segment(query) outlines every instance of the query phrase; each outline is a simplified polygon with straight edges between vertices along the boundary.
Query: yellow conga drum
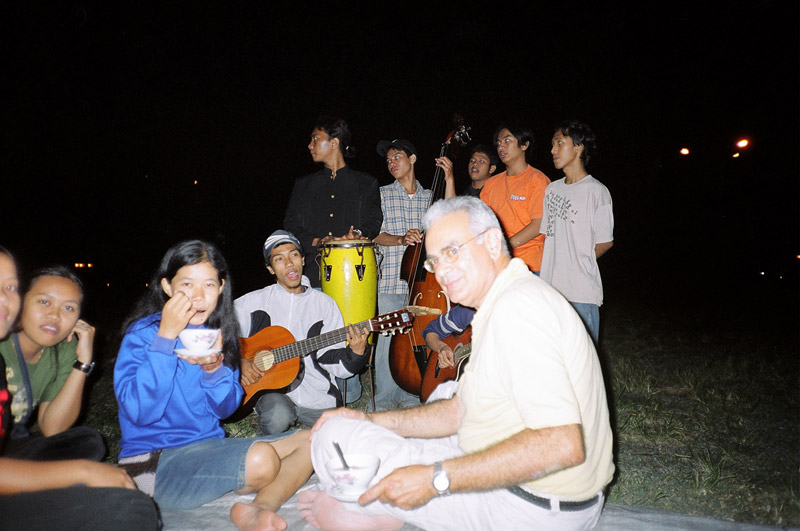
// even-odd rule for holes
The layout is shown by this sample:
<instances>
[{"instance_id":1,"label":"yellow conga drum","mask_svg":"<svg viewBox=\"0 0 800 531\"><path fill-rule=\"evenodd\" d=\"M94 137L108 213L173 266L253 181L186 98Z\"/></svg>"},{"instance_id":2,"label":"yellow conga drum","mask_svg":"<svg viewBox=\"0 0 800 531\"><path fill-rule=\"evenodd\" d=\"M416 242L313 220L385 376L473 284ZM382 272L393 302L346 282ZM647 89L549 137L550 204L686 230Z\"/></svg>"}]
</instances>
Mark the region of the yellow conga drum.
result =
<instances>
[{"instance_id":1,"label":"yellow conga drum","mask_svg":"<svg viewBox=\"0 0 800 531\"><path fill-rule=\"evenodd\" d=\"M319 246L321 290L335 300L343 316L345 324L356 323L376 317L377 304L377 263L374 243L368 239L330 241Z\"/></svg>"}]
</instances>

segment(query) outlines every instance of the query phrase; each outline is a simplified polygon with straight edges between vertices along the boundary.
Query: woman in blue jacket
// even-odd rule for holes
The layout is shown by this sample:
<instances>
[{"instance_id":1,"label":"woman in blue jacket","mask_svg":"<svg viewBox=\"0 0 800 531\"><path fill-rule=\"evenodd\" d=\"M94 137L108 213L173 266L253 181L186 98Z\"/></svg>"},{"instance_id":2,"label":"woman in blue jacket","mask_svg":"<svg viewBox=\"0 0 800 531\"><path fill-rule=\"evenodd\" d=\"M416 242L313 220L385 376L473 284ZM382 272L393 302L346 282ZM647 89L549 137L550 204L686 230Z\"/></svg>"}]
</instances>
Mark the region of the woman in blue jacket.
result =
<instances>
[{"instance_id":1,"label":"woman in blue jacket","mask_svg":"<svg viewBox=\"0 0 800 531\"><path fill-rule=\"evenodd\" d=\"M257 522L282 522L275 512L311 475L308 431L295 432L287 437L227 438L220 423L239 407L243 394L239 379L238 326L233 309L231 284L227 265L221 253L211 244L196 239L179 243L169 249L147 291L128 318L114 373L114 385L122 434L119 464L130 472L140 489L152 495L163 509L185 509L199 506L230 491L258 493L252 504L236 503L231 511L231 518L240 528ZM207 353L184 355L178 334L186 328L220 329L218 341Z\"/></svg>"}]
</instances>

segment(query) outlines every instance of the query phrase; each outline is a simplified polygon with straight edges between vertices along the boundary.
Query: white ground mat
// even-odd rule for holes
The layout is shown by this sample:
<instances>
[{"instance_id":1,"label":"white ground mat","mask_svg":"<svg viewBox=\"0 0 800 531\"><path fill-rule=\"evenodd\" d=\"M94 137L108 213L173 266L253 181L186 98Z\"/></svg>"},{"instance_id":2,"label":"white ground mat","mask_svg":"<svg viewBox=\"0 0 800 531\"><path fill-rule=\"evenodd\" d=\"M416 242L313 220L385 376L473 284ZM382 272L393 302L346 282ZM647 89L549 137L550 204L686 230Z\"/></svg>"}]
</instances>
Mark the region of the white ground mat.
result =
<instances>
[{"instance_id":1,"label":"white ground mat","mask_svg":"<svg viewBox=\"0 0 800 531\"><path fill-rule=\"evenodd\" d=\"M794 528L752 525L665 512L644 508L607 503L596 529L600 531L739 531L761 531L798 529ZM254 495L245 496L230 493L195 510L181 510L163 511L162 516L166 531L236 530L229 518L230 507L237 501L251 501ZM284 504L279 513L287 522L289 531L316 531L313 527L304 520L296 508L296 494ZM316 478L312 477L303 489L317 487ZM412 531L420 529L407 524L402 531Z\"/></svg>"}]
</instances>

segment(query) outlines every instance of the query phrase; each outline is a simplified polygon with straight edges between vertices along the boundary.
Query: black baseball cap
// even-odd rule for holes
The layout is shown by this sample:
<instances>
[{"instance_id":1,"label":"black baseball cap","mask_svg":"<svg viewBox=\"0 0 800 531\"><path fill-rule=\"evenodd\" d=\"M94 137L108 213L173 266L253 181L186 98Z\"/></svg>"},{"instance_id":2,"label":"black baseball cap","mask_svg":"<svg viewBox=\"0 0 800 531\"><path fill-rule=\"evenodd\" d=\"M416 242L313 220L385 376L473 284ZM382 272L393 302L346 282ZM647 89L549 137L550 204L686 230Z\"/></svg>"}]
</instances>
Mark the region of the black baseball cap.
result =
<instances>
[{"instance_id":1,"label":"black baseball cap","mask_svg":"<svg viewBox=\"0 0 800 531\"><path fill-rule=\"evenodd\" d=\"M381 157L385 157L389 149L392 148L406 152L409 155L417 155L417 151L414 145L409 140L403 139L395 139L390 141L384 140L378 142L376 150Z\"/></svg>"}]
</instances>

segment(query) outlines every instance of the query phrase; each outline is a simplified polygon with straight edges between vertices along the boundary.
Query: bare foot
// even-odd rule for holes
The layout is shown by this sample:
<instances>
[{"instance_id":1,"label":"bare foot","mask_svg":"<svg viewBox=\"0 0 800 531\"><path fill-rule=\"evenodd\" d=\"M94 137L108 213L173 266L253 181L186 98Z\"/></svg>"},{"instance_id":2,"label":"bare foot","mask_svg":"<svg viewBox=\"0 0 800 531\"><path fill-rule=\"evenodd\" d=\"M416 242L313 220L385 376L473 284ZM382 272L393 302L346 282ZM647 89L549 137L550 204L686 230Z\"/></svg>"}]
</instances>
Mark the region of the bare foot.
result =
<instances>
[{"instance_id":1,"label":"bare foot","mask_svg":"<svg viewBox=\"0 0 800 531\"><path fill-rule=\"evenodd\" d=\"M403 522L388 515L368 515L348 510L343 503L328 495L323 491L311 489L298 493L298 502L297 506L304 518L314 527L328 531L385 531L398 530L403 526Z\"/></svg>"},{"instance_id":2,"label":"bare foot","mask_svg":"<svg viewBox=\"0 0 800 531\"><path fill-rule=\"evenodd\" d=\"M288 528L285 520L272 511L264 509L252 504L237 502L233 506L230 512L231 519L238 529L248 531L280 531Z\"/></svg>"}]
</instances>

